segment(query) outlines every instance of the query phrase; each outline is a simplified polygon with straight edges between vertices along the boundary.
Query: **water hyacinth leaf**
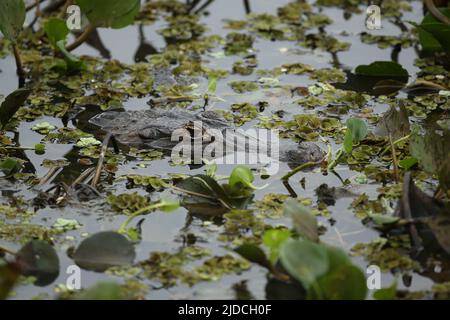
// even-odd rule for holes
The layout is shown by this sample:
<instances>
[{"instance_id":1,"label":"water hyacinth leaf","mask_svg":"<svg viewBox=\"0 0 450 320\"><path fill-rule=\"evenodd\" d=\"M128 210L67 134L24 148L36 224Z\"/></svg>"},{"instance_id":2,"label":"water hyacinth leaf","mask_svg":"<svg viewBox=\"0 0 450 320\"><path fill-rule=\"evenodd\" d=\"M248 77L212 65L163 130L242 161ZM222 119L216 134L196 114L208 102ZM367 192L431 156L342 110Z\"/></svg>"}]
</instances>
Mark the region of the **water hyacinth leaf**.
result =
<instances>
[{"instance_id":1,"label":"water hyacinth leaf","mask_svg":"<svg viewBox=\"0 0 450 320\"><path fill-rule=\"evenodd\" d=\"M26 14L26 10L25 5L23 0L2 0L0 3L0 30L6 39L10 40L14 43L19 34L22 29L25 19Z\"/></svg>"},{"instance_id":2,"label":"water hyacinth leaf","mask_svg":"<svg viewBox=\"0 0 450 320\"><path fill-rule=\"evenodd\" d=\"M23 105L31 93L30 89L21 88L13 92L6 97L0 106L0 129L4 129L9 122L15 114Z\"/></svg>"},{"instance_id":3,"label":"water hyacinth leaf","mask_svg":"<svg viewBox=\"0 0 450 320\"><path fill-rule=\"evenodd\" d=\"M285 230L273 229L265 232L263 236L263 241L264 245L268 247L270 250L270 260L272 264L275 264L278 259L279 255L279 250L282 244L290 238L291 234L289 230Z\"/></svg>"},{"instance_id":4,"label":"water hyacinth leaf","mask_svg":"<svg viewBox=\"0 0 450 320\"><path fill-rule=\"evenodd\" d=\"M52 17L46 21L44 25L44 29L48 38L50 42L54 48L57 48L57 45L58 41L65 41L70 31L67 26L66 21L63 20L59 18L56 18Z\"/></svg>"},{"instance_id":5,"label":"water hyacinth leaf","mask_svg":"<svg viewBox=\"0 0 450 320\"><path fill-rule=\"evenodd\" d=\"M387 78L403 78L409 76L408 71L399 64L395 62L391 61L376 61L368 65L360 65L355 69L355 73L358 75Z\"/></svg>"},{"instance_id":6,"label":"water hyacinth leaf","mask_svg":"<svg viewBox=\"0 0 450 320\"><path fill-rule=\"evenodd\" d=\"M233 250L244 258L250 261L270 270L272 266L265 253L261 248L255 245L251 244L244 244Z\"/></svg>"},{"instance_id":7,"label":"water hyacinth leaf","mask_svg":"<svg viewBox=\"0 0 450 320\"><path fill-rule=\"evenodd\" d=\"M179 205L180 207L179 201L164 198L160 200L158 208L162 211L165 212L170 212L175 210L179 208Z\"/></svg>"},{"instance_id":8,"label":"water hyacinth leaf","mask_svg":"<svg viewBox=\"0 0 450 320\"><path fill-rule=\"evenodd\" d=\"M228 204L230 203L230 200L226 194L224 189L211 177L207 175L196 175L180 182L177 186L179 188L206 196L206 198L213 198L219 200L219 199Z\"/></svg>"},{"instance_id":9,"label":"water hyacinth leaf","mask_svg":"<svg viewBox=\"0 0 450 320\"><path fill-rule=\"evenodd\" d=\"M422 21L420 25L415 24L415 25L419 32L419 39L424 50L433 52L434 51L450 51L450 26L444 24L438 21L429 13L428 13ZM447 17L450 18L450 9L446 8L439 8L440 12Z\"/></svg>"},{"instance_id":10,"label":"water hyacinth leaf","mask_svg":"<svg viewBox=\"0 0 450 320\"><path fill-rule=\"evenodd\" d=\"M330 268L330 272L329 272L317 280L317 287L310 287L307 294L309 299L343 300L365 300L367 293L367 285L365 276L361 269L353 265L346 264L348 265L340 265L333 269Z\"/></svg>"},{"instance_id":11,"label":"water hyacinth leaf","mask_svg":"<svg viewBox=\"0 0 450 320\"><path fill-rule=\"evenodd\" d=\"M303 206L294 199L288 199L284 204L284 215L292 217L293 224L296 231L299 235L311 241L318 242L319 238L318 227L317 219L316 218L307 207Z\"/></svg>"},{"instance_id":12,"label":"water hyacinth leaf","mask_svg":"<svg viewBox=\"0 0 450 320\"><path fill-rule=\"evenodd\" d=\"M263 189L264 187L257 188L259 187L257 187L252 184L254 180L254 176L251 170L246 166L242 165L237 165L233 170L229 178L229 182L228 183L231 188L235 188L244 187L249 188L255 190Z\"/></svg>"},{"instance_id":13,"label":"water hyacinth leaf","mask_svg":"<svg viewBox=\"0 0 450 320\"><path fill-rule=\"evenodd\" d=\"M32 276L36 278L35 285L40 286L46 286L52 283L59 275L59 259L54 248L45 241L33 240L22 247L16 255L16 261L23 275L28 276Z\"/></svg>"},{"instance_id":14,"label":"water hyacinth leaf","mask_svg":"<svg viewBox=\"0 0 450 320\"><path fill-rule=\"evenodd\" d=\"M136 16L139 12L140 8L140 0L76 0L76 4L80 6L82 12L86 14L91 24L101 27L105 27L117 29L125 27L133 23Z\"/></svg>"},{"instance_id":15,"label":"water hyacinth leaf","mask_svg":"<svg viewBox=\"0 0 450 320\"><path fill-rule=\"evenodd\" d=\"M67 51L65 46L67 41L63 40L59 40L61 41L57 41L56 45L63 55L66 63L68 72L72 72L81 70L84 68L84 64L82 60L81 60L76 56Z\"/></svg>"},{"instance_id":16,"label":"water hyacinth leaf","mask_svg":"<svg viewBox=\"0 0 450 320\"><path fill-rule=\"evenodd\" d=\"M358 118L351 118L346 121L347 130L344 141L344 149L348 154L353 150L353 145L358 143L362 140L367 136L368 132L367 124L362 120Z\"/></svg>"},{"instance_id":17,"label":"water hyacinth leaf","mask_svg":"<svg viewBox=\"0 0 450 320\"><path fill-rule=\"evenodd\" d=\"M315 283L316 279L325 274L329 268L329 262L327 252L324 246L307 240L296 240L290 239L281 246L280 253L280 260L283 266L289 274L300 282L307 291L313 283Z\"/></svg>"},{"instance_id":18,"label":"water hyacinth leaf","mask_svg":"<svg viewBox=\"0 0 450 320\"><path fill-rule=\"evenodd\" d=\"M132 243L124 236L116 232L110 231L96 233L89 237L82 242L75 251L73 255L73 258L77 265L84 269L98 272L102 272L110 267L117 266L127 266L132 264L135 258L135 249Z\"/></svg>"},{"instance_id":19,"label":"water hyacinth leaf","mask_svg":"<svg viewBox=\"0 0 450 320\"><path fill-rule=\"evenodd\" d=\"M413 167L418 163L418 160L416 158L412 157L406 157L398 162L400 168L404 169L405 170L409 170Z\"/></svg>"}]
</instances>

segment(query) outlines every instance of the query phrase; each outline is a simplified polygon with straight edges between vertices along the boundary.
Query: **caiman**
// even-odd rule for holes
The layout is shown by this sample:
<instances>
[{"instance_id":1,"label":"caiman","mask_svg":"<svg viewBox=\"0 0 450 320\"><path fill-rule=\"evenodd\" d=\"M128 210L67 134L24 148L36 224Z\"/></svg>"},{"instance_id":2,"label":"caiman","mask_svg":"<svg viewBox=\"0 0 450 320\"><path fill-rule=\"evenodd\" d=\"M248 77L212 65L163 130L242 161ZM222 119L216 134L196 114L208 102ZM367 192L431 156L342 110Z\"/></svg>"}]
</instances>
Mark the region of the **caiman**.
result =
<instances>
[{"instance_id":1,"label":"caiman","mask_svg":"<svg viewBox=\"0 0 450 320\"><path fill-rule=\"evenodd\" d=\"M165 151L169 151L179 143L178 141L172 141L172 134L178 129L186 129L190 131L194 131L196 123L201 123L202 134L207 134L209 129L214 129L222 131L231 130L237 133L244 132L234 128L232 122L225 119L219 112L213 111L200 111L196 112L178 108L165 109L161 108L153 108L148 110L138 111L117 112L113 111L105 112L96 116L89 121L99 127L104 131L111 132L118 143L128 146L140 148L157 149ZM296 143L290 140L280 140L278 160L287 162L290 167L296 167L308 162L319 162L324 158L325 154L323 150L317 145L311 142L306 142ZM208 137L203 141L211 141Z\"/></svg>"}]
</instances>

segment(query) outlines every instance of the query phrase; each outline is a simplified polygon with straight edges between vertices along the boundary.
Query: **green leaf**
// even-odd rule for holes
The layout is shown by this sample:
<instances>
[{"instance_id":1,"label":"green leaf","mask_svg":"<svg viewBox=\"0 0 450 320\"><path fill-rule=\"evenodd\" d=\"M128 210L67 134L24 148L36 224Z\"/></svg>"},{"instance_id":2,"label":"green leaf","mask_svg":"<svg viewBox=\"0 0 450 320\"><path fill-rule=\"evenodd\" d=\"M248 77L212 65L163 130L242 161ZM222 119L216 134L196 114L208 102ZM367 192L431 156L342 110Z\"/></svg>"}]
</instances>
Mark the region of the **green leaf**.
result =
<instances>
[{"instance_id":1,"label":"green leaf","mask_svg":"<svg viewBox=\"0 0 450 320\"><path fill-rule=\"evenodd\" d=\"M209 80L207 91L210 93L215 93L217 89L217 79L218 81L217 77L211 77Z\"/></svg>"},{"instance_id":2,"label":"green leaf","mask_svg":"<svg viewBox=\"0 0 450 320\"><path fill-rule=\"evenodd\" d=\"M133 23L136 15L140 12L140 0L76 0L76 2L80 7L82 11L88 18L91 23L96 26L113 28L117 29L125 27Z\"/></svg>"},{"instance_id":3,"label":"green leaf","mask_svg":"<svg viewBox=\"0 0 450 320\"><path fill-rule=\"evenodd\" d=\"M0 0L0 30L3 34L5 38L15 43L16 40L19 34L22 29L25 19L26 13L25 5L23 0Z\"/></svg>"},{"instance_id":4,"label":"green leaf","mask_svg":"<svg viewBox=\"0 0 450 320\"><path fill-rule=\"evenodd\" d=\"M81 60L76 56L67 51L65 47L66 43L66 41L64 40L60 40L56 42L56 47L63 53L65 62L66 62L68 72L78 71L84 69L85 67L83 61Z\"/></svg>"},{"instance_id":5,"label":"green leaf","mask_svg":"<svg viewBox=\"0 0 450 320\"><path fill-rule=\"evenodd\" d=\"M22 88L13 92L7 96L0 106L0 129L4 129L9 122L18 110L22 106L29 96L32 90L28 89Z\"/></svg>"},{"instance_id":6,"label":"green leaf","mask_svg":"<svg viewBox=\"0 0 450 320\"><path fill-rule=\"evenodd\" d=\"M237 165L233 170L229 178L229 182L228 183L231 188L236 190L237 189L244 187L249 188L255 190L263 189L265 186L260 188L257 187L252 184L254 180L254 176L252 172L247 166L243 165Z\"/></svg>"},{"instance_id":7,"label":"green leaf","mask_svg":"<svg viewBox=\"0 0 450 320\"><path fill-rule=\"evenodd\" d=\"M351 118L346 121L347 130L346 135L344 141L344 149L348 154L353 150L353 145L358 143L362 140L367 136L368 132L367 124L362 120L358 118Z\"/></svg>"},{"instance_id":8,"label":"green leaf","mask_svg":"<svg viewBox=\"0 0 450 320\"><path fill-rule=\"evenodd\" d=\"M22 274L26 276L32 276L36 278L35 285L42 286L46 286L52 283L59 275L59 259L54 248L45 241L33 240L22 247L16 255L16 261L20 268Z\"/></svg>"},{"instance_id":9,"label":"green leaf","mask_svg":"<svg viewBox=\"0 0 450 320\"><path fill-rule=\"evenodd\" d=\"M13 158L7 158L1 161L0 162L0 169L4 174L4 175L8 177L15 173L19 172L22 166L20 162L17 159Z\"/></svg>"},{"instance_id":10,"label":"green leaf","mask_svg":"<svg viewBox=\"0 0 450 320\"><path fill-rule=\"evenodd\" d=\"M399 161L399 167L405 170L409 170L410 169L415 165L419 162L418 161L416 158L412 157L407 157Z\"/></svg>"},{"instance_id":11,"label":"green leaf","mask_svg":"<svg viewBox=\"0 0 450 320\"><path fill-rule=\"evenodd\" d=\"M273 229L265 232L263 236L263 241L264 245L268 247L270 250L270 260L273 265L275 265L276 261L278 260L280 247L284 242L290 238L291 234L289 230L285 230Z\"/></svg>"},{"instance_id":12,"label":"green leaf","mask_svg":"<svg viewBox=\"0 0 450 320\"><path fill-rule=\"evenodd\" d=\"M400 218L384 214L375 214L369 213L368 216L372 219L375 224L380 225L392 224L398 222Z\"/></svg>"},{"instance_id":13,"label":"green leaf","mask_svg":"<svg viewBox=\"0 0 450 320\"><path fill-rule=\"evenodd\" d=\"M397 287L397 279L395 279L392 284L388 287L386 288L382 288L378 290L373 293L373 298L377 300L392 300L396 297Z\"/></svg>"},{"instance_id":14,"label":"green leaf","mask_svg":"<svg viewBox=\"0 0 450 320\"><path fill-rule=\"evenodd\" d=\"M160 200L160 206L158 206L159 209L164 212L170 212L175 210L179 208L180 206L179 201L170 199L168 199L164 198Z\"/></svg>"},{"instance_id":15,"label":"green leaf","mask_svg":"<svg viewBox=\"0 0 450 320\"><path fill-rule=\"evenodd\" d=\"M83 241L82 241L73 254L73 258L77 265L84 269L102 272L113 266L127 266L133 263L135 256L135 250L133 244L122 235L116 232L110 231L96 233Z\"/></svg>"},{"instance_id":16,"label":"green leaf","mask_svg":"<svg viewBox=\"0 0 450 320\"><path fill-rule=\"evenodd\" d=\"M395 62L389 61L376 61L368 65L359 65L354 72L358 75L378 77L388 78L405 77L409 77L408 71L399 64Z\"/></svg>"},{"instance_id":17,"label":"green leaf","mask_svg":"<svg viewBox=\"0 0 450 320\"><path fill-rule=\"evenodd\" d=\"M280 252L280 260L283 266L289 274L300 282L307 291L316 281L316 279L325 274L329 268L329 261L327 252L324 246L307 240L291 240L286 241L281 247Z\"/></svg>"},{"instance_id":18,"label":"green leaf","mask_svg":"<svg viewBox=\"0 0 450 320\"><path fill-rule=\"evenodd\" d=\"M57 45L58 41L66 41L67 36L70 32L70 31L67 26L65 21L59 18L56 18L52 17L47 20L44 25L44 29L48 38L50 42L54 48L58 48Z\"/></svg>"},{"instance_id":19,"label":"green leaf","mask_svg":"<svg viewBox=\"0 0 450 320\"><path fill-rule=\"evenodd\" d=\"M422 21L420 25L414 24L418 30L420 43L424 51L434 52L437 51L445 51L450 52L450 27L438 21L429 13L428 13ZM439 8L442 14L450 18L450 8Z\"/></svg>"},{"instance_id":20,"label":"green leaf","mask_svg":"<svg viewBox=\"0 0 450 320\"><path fill-rule=\"evenodd\" d=\"M303 237L309 240L316 242L319 240L318 227L317 219L316 218L307 207L303 206L294 199L288 199L284 204L284 215L292 217L294 227L298 234Z\"/></svg>"},{"instance_id":21,"label":"green leaf","mask_svg":"<svg viewBox=\"0 0 450 320\"><path fill-rule=\"evenodd\" d=\"M339 265L333 269L330 268L330 272L318 279L317 284L320 289L319 291L321 296L317 298L317 292L310 289L307 294L309 299L316 298L331 300L364 300L367 295L367 285L365 276L361 269L353 265L346 264L344 265Z\"/></svg>"},{"instance_id":22,"label":"green leaf","mask_svg":"<svg viewBox=\"0 0 450 320\"><path fill-rule=\"evenodd\" d=\"M233 250L244 258L250 261L268 269L272 269L272 266L266 255L263 250L259 247L255 245L251 244L244 244Z\"/></svg>"}]
</instances>

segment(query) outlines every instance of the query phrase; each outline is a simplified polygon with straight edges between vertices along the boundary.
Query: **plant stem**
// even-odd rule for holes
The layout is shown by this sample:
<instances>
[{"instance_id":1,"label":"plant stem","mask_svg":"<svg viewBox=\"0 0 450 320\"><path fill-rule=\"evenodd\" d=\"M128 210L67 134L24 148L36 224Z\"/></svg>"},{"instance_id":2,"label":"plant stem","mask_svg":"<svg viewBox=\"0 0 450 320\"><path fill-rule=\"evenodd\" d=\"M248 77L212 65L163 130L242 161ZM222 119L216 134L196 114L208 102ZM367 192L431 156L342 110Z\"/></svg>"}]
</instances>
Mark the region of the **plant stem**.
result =
<instances>
[{"instance_id":1,"label":"plant stem","mask_svg":"<svg viewBox=\"0 0 450 320\"><path fill-rule=\"evenodd\" d=\"M16 62L17 74L20 78L24 78L25 76L25 70L24 72L22 61L20 56L20 52L17 46L17 44L13 44L12 46L15 59Z\"/></svg>"},{"instance_id":2,"label":"plant stem","mask_svg":"<svg viewBox=\"0 0 450 320\"><path fill-rule=\"evenodd\" d=\"M143 208L138 210L128 217L121 225L118 231L120 233L126 233L126 229L129 223L136 217L140 215L142 215L148 212L149 211L156 209L163 206L163 204L162 203L158 203Z\"/></svg>"},{"instance_id":3,"label":"plant stem","mask_svg":"<svg viewBox=\"0 0 450 320\"><path fill-rule=\"evenodd\" d=\"M389 135L389 139L391 147L392 157L393 163L394 177L397 184L399 181L398 164L395 147L392 139L392 135Z\"/></svg>"},{"instance_id":4,"label":"plant stem","mask_svg":"<svg viewBox=\"0 0 450 320\"><path fill-rule=\"evenodd\" d=\"M438 9L433 1L434 0L426 0L424 1L427 8L431 15L438 21L449 26L450 26L450 19L439 11L439 9Z\"/></svg>"},{"instance_id":5,"label":"plant stem","mask_svg":"<svg viewBox=\"0 0 450 320\"><path fill-rule=\"evenodd\" d=\"M65 47L68 51L72 51L79 47L81 45L87 40L90 35L96 28L96 26L92 25L88 25L82 34L71 44Z\"/></svg>"},{"instance_id":6,"label":"plant stem","mask_svg":"<svg viewBox=\"0 0 450 320\"><path fill-rule=\"evenodd\" d=\"M410 138L411 134L410 134L406 136L398 139L399 140L394 141L393 144L394 146L401 142L405 141ZM387 146L380 155L380 157L381 157L392 148L391 147L389 144L388 148Z\"/></svg>"},{"instance_id":7,"label":"plant stem","mask_svg":"<svg viewBox=\"0 0 450 320\"><path fill-rule=\"evenodd\" d=\"M341 149L339 149L334 160L330 162L327 169L330 171L331 171L337 166L338 162L343 155L344 153L344 151L342 147Z\"/></svg>"},{"instance_id":8,"label":"plant stem","mask_svg":"<svg viewBox=\"0 0 450 320\"><path fill-rule=\"evenodd\" d=\"M284 176L280 179L284 182L288 181L290 177L291 177L297 173L304 170L305 169L313 167L319 164L316 162L307 162L295 168L289 172Z\"/></svg>"}]
</instances>

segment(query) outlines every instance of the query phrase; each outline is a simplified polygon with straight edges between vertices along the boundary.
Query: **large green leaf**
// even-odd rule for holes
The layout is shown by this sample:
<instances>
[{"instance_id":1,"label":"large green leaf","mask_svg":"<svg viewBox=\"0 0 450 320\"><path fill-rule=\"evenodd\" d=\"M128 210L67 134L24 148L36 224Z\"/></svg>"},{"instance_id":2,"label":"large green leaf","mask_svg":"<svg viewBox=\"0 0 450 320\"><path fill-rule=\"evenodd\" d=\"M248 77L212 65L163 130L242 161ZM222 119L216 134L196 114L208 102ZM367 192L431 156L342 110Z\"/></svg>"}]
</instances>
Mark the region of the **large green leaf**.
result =
<instances>
[{"instance_id":1,"label":"large green leaf","mask_svg":"<svg viewBox=\"0 0 450 320\"><path fill-rule=\"evenodd\" d=\"M77 265L84 269L102 272L108 268L114 266L125 266L130 265L133 263L135 256L135 250L133 244L122 235L116 232L108 231L94 234L83 241L75 251L73 257Z\"/></svg>"},{"instance_id":2,"label":"large green leaf","mask_svg":"<svg viewBox=\"0 0 450 320\"><path fill-rule=\"evenodd\" d=\"M65 21L59 18L49 18L44 25L44 29L49 40L53 47L57 48L57 42L60 41L65 41L67 36L70 32L70 31L67 26Z\"/></svg>"},{"instance_id":3,"label":"large green leaf","mask_svg":"<svg viewBox=\"0 0 450 320\"><path fill-rule=\"evenodd\" d=\"M20 268L22 274L28 276L34 276L36 279L35 284L39 286L46 286L52 283L59 275L59 259L54 248L51 245L44 241L37 240L33 240L20 249L16 256L16 261Z\"/></svg>"},{"instance_id":4,"label":"large green leaf","mask_svg":"<svg viewBox=\"0 0 450 320\"><path fill-rule=\"evenodd\" d=\"M140 0L76 0L76 2L80 7L83 13L86 14L90 22L95 25L100 27L121 28L125 27L133 23L135 16L139 13L140 7Z\"/></svg>"},{"instance_id":5,"label":"large green leaf","mask_svg":"<svg viewBox=\"0 0 450 320\"><path fill-rule=\"evenodd\" d=\"M376 61L368 65L361 65L356 68L355 73L358 75L377 77L390 78L395 78L408 77L408 73L406 69L405 69L399 64L395 62L389 61Z\"/></svg>"},{"instance_id":6,"label":"large green leaf","mask_svg":"<svg viewBox=\"0 0 450 320\"><path fill-rule=\"evenodd\" d=\"M321 297L316 296L317 292L312 290L308 291L308 298L319 298L329 300L362 300L366 298L367 292L367 286L364 274L359 268L353 265L348 264L346 265L340 265L334 269L330 269L330 272L318 279L318 285Z\"/></svg>"},{"instance_id":7,"label":"large green leaf","mask_svg":"<svg viewBox=\"0 0 450 320\"><path fill-rule=\"evenodd\" d=\"M298 234L303 237L309 240L316 242L319 240L318 227L317 220L315 216L311 213L309 209L300 204L296 200L292 199L288 199L284 205L284 215L292 217L294 227Z\"/></svg>"},{"instance_id":8,"label":"large green leaf","mask_svg":"<svg viewBox=\"0 0 450 320\"><path fill-rule=\"evenodd\" d=\"M324 246L307 240L292 240L292 239L285 242L280 249L280 260L283 266L289 274L300 282L306 290L316 283L316 279L325 274L329 268L329 261L326 249Z\"/></svg>"},{"instance_id":9,"label":"large green leaf","mask_svg":"<svg viewBox=\"0 0 450 320\"><path fill-rule=\"evenodd\" d=\"M450 51L450 27L436 20L431 14L427 14L422 21L420 25L414 25L418 28L420 42L424 51ZM440 8L441 13L446 16L450 18L450 9L446 8Z\"/></svg>"},{"instance_id":10,"label":"large green leaf","mask_svg":"<svg viewBox=\"0 0 450 320\"><path fill-rule=\"evenodd\" d=\"M6 38L13 42L15 42L19 34L22 29L25 19L26 12L25 7L23 0L0 0L0 30Z\"/></svg>"},{"instance_id":11,"label":"large green leaf","mask_svg":"<svg viewBox=\"0 0 450 320\"><path fill-rule=\"evenodd\" d=\"M366 137L368 132L368 128L366 123L362 120L358 118L351 118L346 121L347 130L346 135L344 141L344 150L349 154L352 150L354 144L358 143Z\"/></svg>"}]
</instances>

